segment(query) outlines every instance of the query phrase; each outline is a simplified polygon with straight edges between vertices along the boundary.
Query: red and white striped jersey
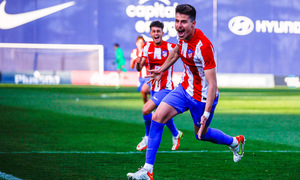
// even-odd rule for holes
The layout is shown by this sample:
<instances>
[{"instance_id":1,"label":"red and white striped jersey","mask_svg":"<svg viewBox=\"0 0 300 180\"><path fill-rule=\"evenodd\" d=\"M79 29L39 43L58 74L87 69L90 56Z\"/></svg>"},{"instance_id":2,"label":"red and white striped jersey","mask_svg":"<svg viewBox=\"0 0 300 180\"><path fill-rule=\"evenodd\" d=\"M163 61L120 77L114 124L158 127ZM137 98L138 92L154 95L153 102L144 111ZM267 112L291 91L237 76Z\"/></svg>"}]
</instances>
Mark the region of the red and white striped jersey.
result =
<instances>
[{"instance_id":1,"label":"red and white striped jersey","mask_svg":"<svg viewBox=\"0 0 300 180\"><path fill-rule=\"evenodd\" d=\"M140 72L137 73L139 73L139 77L141 77L146 78L144 77L151 74L146 70L149 69L149 64L148 59L147 57L145 64ZM140 51L136 48L132 50L131 55L131 59L135 59L134 60L136 64L136 59L140 57L142 57L142 51Z\"/></svg>"},{"instance_id":2,"label":"red and white striped jersey","mask_svg":"<svg viewBox=\"0 0 300 180\"><path fill-rule=\"evenodd\" d=\"M160 46L155 46L153 41L145 43L142 54L142 57L148 58L149 59L150 69L158 69L160 68L176 45L177 44L169 43L165 41L164 40ZM174 85L172 80L173 72L173 66L172 66L167 70L165 71L161 80L154 83L152 83L152 90L156 92L157 92L162 89L174 90Z\"/></svg>"},{"instance_id":3,"label":"red and white striped jersey","mask_svg":"<svg viewBox=\"0 0 300 180\"><path fill-rule=\"evenodd\" d=\"M205 77L204 70L211 69L216 67L216 63L214 57L214 49L212 44L209 39L205 36L201 30L195 28L195 33L193 37L189 41L181 40L178 41L179 53L184 65L184 71L180 82L183 87L189 95L190 95L195 99L202 102L206 102L206 98L208 93L208 85L207 81ZM217 89L216 96L219 94Z\"/></svg>"}]
</instances>

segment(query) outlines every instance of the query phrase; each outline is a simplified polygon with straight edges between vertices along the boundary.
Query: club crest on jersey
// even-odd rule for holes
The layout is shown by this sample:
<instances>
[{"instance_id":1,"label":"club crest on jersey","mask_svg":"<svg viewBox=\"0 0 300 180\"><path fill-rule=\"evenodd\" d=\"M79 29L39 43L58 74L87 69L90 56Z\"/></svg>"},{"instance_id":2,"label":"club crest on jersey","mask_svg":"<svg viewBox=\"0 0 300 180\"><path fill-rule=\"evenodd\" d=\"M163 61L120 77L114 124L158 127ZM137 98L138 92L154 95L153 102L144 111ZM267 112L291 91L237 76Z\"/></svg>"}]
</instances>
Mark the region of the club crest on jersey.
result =
<instances>
[{"instance_id":1,"label":"club crest on jersey","mask_svg":"<svg viewBox=\"0 0 300 180\"><path fill-rule=\"evenodd\" d=\"M193 57L193 52L190 48L188 51L188 57L191 58Z\"/></svg>"},{"instance_id":2,"label":"club crest on jersey","mask_svg":"<svg viewBox=\"0 0 300 180\"><path fill-rule=\"evenodd\" d=\"M167 50L163 50L165 51L162 51L162 55L163 57L167 57Z\"/></svg>"}]
</instances>

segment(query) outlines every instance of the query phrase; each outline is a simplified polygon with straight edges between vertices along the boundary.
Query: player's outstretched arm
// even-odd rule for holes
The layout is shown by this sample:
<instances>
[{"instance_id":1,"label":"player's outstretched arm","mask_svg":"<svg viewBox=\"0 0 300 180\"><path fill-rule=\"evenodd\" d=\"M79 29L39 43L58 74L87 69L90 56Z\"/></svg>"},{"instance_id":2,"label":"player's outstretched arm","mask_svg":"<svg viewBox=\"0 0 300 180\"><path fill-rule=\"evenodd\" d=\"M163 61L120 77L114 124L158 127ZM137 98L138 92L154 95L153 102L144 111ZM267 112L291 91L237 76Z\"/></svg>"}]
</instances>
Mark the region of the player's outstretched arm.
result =
<instances>
[{"instance_id":1,"label":"player's outstretched arm","mask_svg":"<svg viewBox=\"0 0 300 180\"><path fill-rule=\"evenodd\" d=\"M168 57L164 63L160 68L160 71L163 72L170 68L179 58L180 57L179 48L177 45L175 47L170 53Z\"/></svg>"},{"instance_id":2,"label":"player's outstretched arm","mask_svg":"<svg viewBox=\"0 0 300 180\"><path fill-rule=\"evenodd\" d=\"M204 130L206 122L209 117L213 103L215 99L217 88L217 83L216 72L215 68L210 69L204 70L206 80L207 80L209 86L208 91L206 103L204 114L201 117L201 123L200 121L201 126L198 132L198 138L201 139L201 136Z\"/></svg>"},{"instance_id":3,"label":"player's outstretched arm","mask_svg":"<svg viewBox=\"0 0 300 180\"><path fill-rule=\"evenodd\" d=\"M137 71L141 71L141 70L145 64L146 58L144 57L138 57L136 60L136 67Z\"/></svg>"},{"instance_id":4,"label":"player's outstretched arm","mask_svg":"<svg viewBox=\"0 0 300 180\"><path fill-rule=\"evenodd\" d=\"M156 69L148 70L151 74L145 77L149 77L151 78L148 82L148 83L152 81L155 82L160 80L165 70L166 71L168 69L179 59L180 55L179 50L179 48L176 44L176 46L171 52L166 60L163 64L159 69Z\"/></svg>"}]
</instances>

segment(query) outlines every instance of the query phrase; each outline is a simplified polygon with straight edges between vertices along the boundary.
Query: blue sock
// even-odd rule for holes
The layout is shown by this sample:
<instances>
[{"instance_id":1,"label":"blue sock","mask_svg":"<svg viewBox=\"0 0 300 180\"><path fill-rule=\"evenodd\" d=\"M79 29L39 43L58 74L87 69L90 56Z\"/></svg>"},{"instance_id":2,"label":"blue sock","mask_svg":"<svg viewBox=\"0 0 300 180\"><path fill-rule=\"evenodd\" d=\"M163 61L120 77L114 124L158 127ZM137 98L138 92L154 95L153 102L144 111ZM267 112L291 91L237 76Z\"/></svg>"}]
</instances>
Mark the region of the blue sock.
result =
<instances>
[{"instance_id":1,"label":"blue sock","mask_svg":"<svg viewBox=\"0 0 300 180\"><path fill-rule=\"evenodd\" d=\"M170 130L173 136L176 137L178 135L178 131L174 123L174 121L172 117L166 124L166 125Z\"/></svg>"},{"instance_id":2,"label":"blue sock","mask_svg":"<svg viewBox=\"0 0 300 180\"><path fill-rule=\"evenodd\" d=\"M208 129L208 130L206 134L205 135L201 135L201 140L205 141L209 141L216 144L221 144L228 145L228 146L232 144L233 140L233 137L225 134L221 131L217 129L209 128ZM198 137L197 135L196 138Z\"/></svg>"},{"instance_id":3,"label":"blue sock","mask_svg":"<svg viewBox=\"0 0 300 180\"><path fill-rule=\"evenodd\" d=\"M145 129L146 131L145 136L149 136L150 129L152 117L152 113L151 113L147 115L143 115L143 116L145 123Z\"/></svg>"},{"instance_id":4,"label":"blue sock","mask_svg":"<svg viewBox=\"0 0 300 180\"><path fill-rule=\"evenodd\" d=\"M158 149L160 145L161 139L162 139L163 129L165 124L157 123L159 122L152 121L151 124L150 133L148 138L148 142L146 156L146 163L153 165L154 165L156 154Z\"/></svg>"}]
</instances>

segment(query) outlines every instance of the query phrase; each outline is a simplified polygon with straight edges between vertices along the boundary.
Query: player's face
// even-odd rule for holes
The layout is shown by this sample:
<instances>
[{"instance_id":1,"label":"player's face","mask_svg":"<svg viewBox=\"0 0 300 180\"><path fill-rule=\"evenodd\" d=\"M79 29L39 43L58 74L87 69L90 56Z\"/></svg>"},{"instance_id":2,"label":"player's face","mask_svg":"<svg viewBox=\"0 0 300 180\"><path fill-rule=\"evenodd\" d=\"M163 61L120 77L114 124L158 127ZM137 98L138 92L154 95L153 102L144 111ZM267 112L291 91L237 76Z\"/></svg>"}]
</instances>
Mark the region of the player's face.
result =
<instances>
[{"instance_id":1,"label":"player's face","mask_svg":"<svg viewBox=\"0 0 300 180\"><path fill-rule=\"evenodd\" d=\"M138 49L142 49L143 45L144 47L144 43L143 39L139 39L136 41L136 45Z\"/></svg>"},{"instance_id":2,"label":"player's face","mask_svg":"<svg viewBox=\"0 0 300 180\"><path fill-rule=\"evenodd\" d=\"M162 37L164 33L163 32L162 28L156 27L151 27L150 34L151 38L152 36L153 41L155 44L156 45L160 45L162 42Z\"/></svg>"},{"instance_id":3,"label":"player's face","mask_svg":"<svg viewBox=\"0 0 300 180\"><path fill-rule=\"evenodd\" d=\"M196 21L191 21L191 20L188 15L177 13L176 12L175 23L175 27L177 31L179 39L184 40L190 40L193 35L195 27Z\"/></svg>"}]
</instances>

